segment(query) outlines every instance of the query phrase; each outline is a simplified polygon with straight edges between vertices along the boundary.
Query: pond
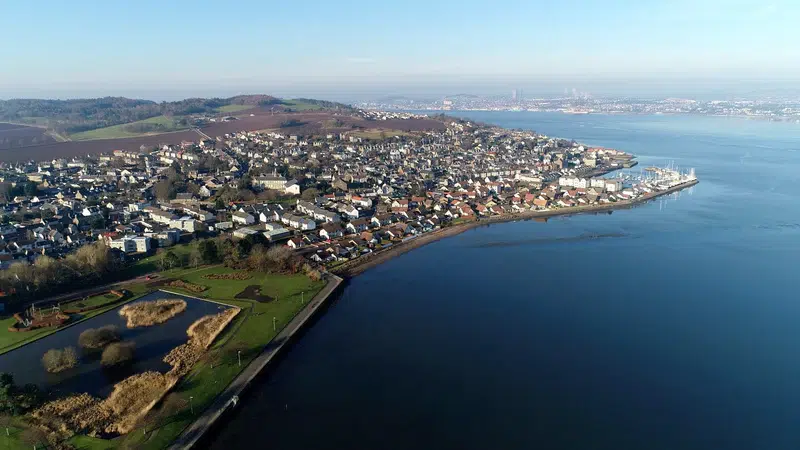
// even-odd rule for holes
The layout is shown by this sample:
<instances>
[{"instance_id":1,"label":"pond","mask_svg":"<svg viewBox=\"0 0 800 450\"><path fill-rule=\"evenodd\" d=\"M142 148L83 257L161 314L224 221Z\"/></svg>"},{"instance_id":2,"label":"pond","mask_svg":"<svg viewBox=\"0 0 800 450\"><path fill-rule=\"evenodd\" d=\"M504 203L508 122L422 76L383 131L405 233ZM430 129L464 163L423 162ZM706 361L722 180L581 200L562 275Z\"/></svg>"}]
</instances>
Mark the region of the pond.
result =
<instances>
[{"instance_id":1,"label":"pond","mask_svg":"<svg viewBox=\"0 0 800 450\"><path fill-rule=\"evenodd\" d=\"M0 372L10 372L18 384L33 383L44 389L62 393L88 393L95 396L105 396L110 393L114 384L130 375L150 370L165 372L171 367L161 360L171 350L187 341L186 331L191 324L202 316L217 313L229 307L220 304L161 291L156 291L130 303L170 298L181 298L187 302L186 310L164 323L153 326L130 329L126 327L126 319L119 315L122 305L107 312L57 332L0 356ZM100 352L89 352L82 350L78 344L78 337L85 330L106 325L116 325L123 341L135 343L135 363L123 369L108 369L100 366ZM80 361L76 367L56 374L47 373L40 362L46 350L73 346L78 352Z\"/></svg>"}]
</instances>

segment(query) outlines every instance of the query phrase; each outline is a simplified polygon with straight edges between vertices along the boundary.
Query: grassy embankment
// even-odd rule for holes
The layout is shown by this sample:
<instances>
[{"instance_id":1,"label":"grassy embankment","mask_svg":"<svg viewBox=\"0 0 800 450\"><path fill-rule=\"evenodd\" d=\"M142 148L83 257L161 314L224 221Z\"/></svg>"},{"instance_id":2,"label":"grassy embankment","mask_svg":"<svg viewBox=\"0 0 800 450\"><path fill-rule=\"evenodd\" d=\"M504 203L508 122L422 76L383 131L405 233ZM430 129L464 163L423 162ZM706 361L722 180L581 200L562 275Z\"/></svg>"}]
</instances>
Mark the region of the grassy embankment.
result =
<instances>
[{"instance_id":1,"label":"grassy embankment","mask_svg":"<svg viewBox=\"0 0 800 450\"><path fill-rule=\"evenodd\" d=\"M174 131L184 130L190 128L187 126L179 126L176 118L167 117L162 115L135 122L117 125L73 134L69 136L73 141L88 140L124 138L143 136L158 134ZM138 125L157 125L163 127L158 130L150 132L141 132L131 131L128 127Z\"/></svg>"},{"instance_id":2,"label":"grassy embankment","mask_svg":"<svg viewBox=\"0 0 800 450\"><path fill-rule=\"evenodd\" d=\"M176 288L165 287L171 291L202 297L221 303L240 307L241 311L210 348L208 353L172 391L186 402L191 396L195 414L200 414L214 399L299 311L325 285L324 281L314 282L304 275L282 275L254 273L247 279L240 280L232 279L217 280L205 278L204 275L233 273L237 271L222 267L206 267L197 269L190 268L173 270L160 274L159 278L175 278L194 284L204 285L208 288L199 295ZM79 448L97 449L120 448L162 449L168 446L194 418L189 409L185 409L159 421L157 426L146 434L140 430L112 439L101 439L80 435L71 438L68 442ZM262 302L234 298L249 286L258 286L259 294L274 300ZM146 282L127 285L126 289L136 292L147 292ZM0 442L7 441L10 449L20 442L12 437L7 439L0 438ZM241 351L241 367L237 361Z\"/></svg>"}]
</instances>

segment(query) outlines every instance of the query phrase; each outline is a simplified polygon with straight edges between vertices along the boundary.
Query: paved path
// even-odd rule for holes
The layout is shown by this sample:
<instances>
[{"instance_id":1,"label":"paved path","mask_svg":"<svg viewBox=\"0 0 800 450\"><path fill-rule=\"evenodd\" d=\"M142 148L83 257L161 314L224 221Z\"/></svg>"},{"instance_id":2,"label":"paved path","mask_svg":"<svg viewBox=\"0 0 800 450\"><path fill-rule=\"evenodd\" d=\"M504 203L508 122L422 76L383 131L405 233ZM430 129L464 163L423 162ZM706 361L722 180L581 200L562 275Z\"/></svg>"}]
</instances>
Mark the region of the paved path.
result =
<instances>
[{"instance_id":1,"label":"paved path","mask_svg":"<svg viewBox=\"0 0 800 450\"><path fill-rule=\"evenodd\" d=\"M239 396L249 384L281 351L290 339L315 313L322 306L343 281L340 277L329 274L329 280L325 287L310 301L308 305L293 318L272 340L264 349L228 386L216 399L190 426L185 429L169 448L171 450L182 450L192 448L208 430L211 425L231 406L233 396Z\"/></svg>"}]
</instances>

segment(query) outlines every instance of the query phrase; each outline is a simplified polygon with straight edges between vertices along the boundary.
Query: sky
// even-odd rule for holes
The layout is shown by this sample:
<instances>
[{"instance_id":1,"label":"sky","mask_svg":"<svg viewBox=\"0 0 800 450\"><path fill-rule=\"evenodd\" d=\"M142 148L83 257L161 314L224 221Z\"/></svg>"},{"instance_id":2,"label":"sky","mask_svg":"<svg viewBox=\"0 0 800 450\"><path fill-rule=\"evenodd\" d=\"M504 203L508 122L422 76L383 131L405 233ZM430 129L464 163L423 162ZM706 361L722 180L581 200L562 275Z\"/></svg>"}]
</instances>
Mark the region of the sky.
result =
<instances>
[{"instance_id":1,"label":"sky","mask_svg":"<svg viewBox=\"0 0 800 450\"><path fill-rule=\"evenodd\" d=\"M800 74L800 2L793 0L491 0L338 0L248 0L216 1L158 0L116 1L6 0L1 3L3 37L0 43L0 97L51 97L56 98L119 95L165 100L194 96L225 96L243 93L267 93L284 96L314 96L341 100L389 95L448 95L458 93L494 94L518 87L533 95L575 87L593 93L673 95L715 88L742 92L795 86Z\"/></svg>"}]
</instances>

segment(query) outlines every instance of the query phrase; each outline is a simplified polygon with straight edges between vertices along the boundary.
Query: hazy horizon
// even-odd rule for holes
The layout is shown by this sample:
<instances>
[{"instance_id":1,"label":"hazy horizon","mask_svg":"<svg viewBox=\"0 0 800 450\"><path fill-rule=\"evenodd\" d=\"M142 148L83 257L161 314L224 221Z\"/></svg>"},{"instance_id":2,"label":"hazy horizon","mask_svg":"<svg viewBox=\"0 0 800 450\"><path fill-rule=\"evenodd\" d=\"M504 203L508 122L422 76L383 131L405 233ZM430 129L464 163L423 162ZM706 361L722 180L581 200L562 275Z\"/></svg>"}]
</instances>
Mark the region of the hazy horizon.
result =
<instances>
[{"instance_id":1,"label":"hazy horizon","mask_svg":"<svg viewBox=\"0 0 800 450\"><path fill-rule=\"evenodd\" d=\"M602 79L591 80L580 77L564 77L557 79L539 79L519 77L500 77L491 79L464 76L424 78L377 82L369 80L347 79L335 84L308 81L291 84L259 84L251 82L186 84L155 86L104 84L61 86L56 85L24 89L0 86L0 99L27 98L60 99L93 98L109 96L135 98L156 101L172 101L196 97L208 98L252 94L265 94L285 98L305 97L344 102L357 102L377 100L388 97L404 97L412 99L435 99L462 94L484 96L507 96L513 88L523 90L527 98L549 98L561 96L574 88L597 97L628 97L650 99L674 97L702 100L744 98L752 99L770 97L800 98L800 90L795 79L678 78L668 79L636 78L624 80Z\"/></svg>"},{"instance_id":2,"label":"hazy horizon","mask_svg":"<svg viewBox=\"0 0 800 450\"><path fill-rule=\"evenodd\" d=\"M517 87L532 96L548 96L573 88L599 96L618 95L658 97L743 96L786 89L794 93L800 76L800 29L795 26L800 7L790 0L680 0L674 1L572 0L564 2L497 0L489 6L477 0L405 1L401 3L354 1L339 3L311 0L303 4L244 1L237 4L181 0L170 2L145 0L132 4L112 2L10 2L4 10L6 36L13 36L13 43L0 47L0 98L25 97L69 98L114 95L165 100L197 96L223 96L252 92L356 102L386 95L450 95L462 92L492 96Z\"/></svg>"}]
</instances>

